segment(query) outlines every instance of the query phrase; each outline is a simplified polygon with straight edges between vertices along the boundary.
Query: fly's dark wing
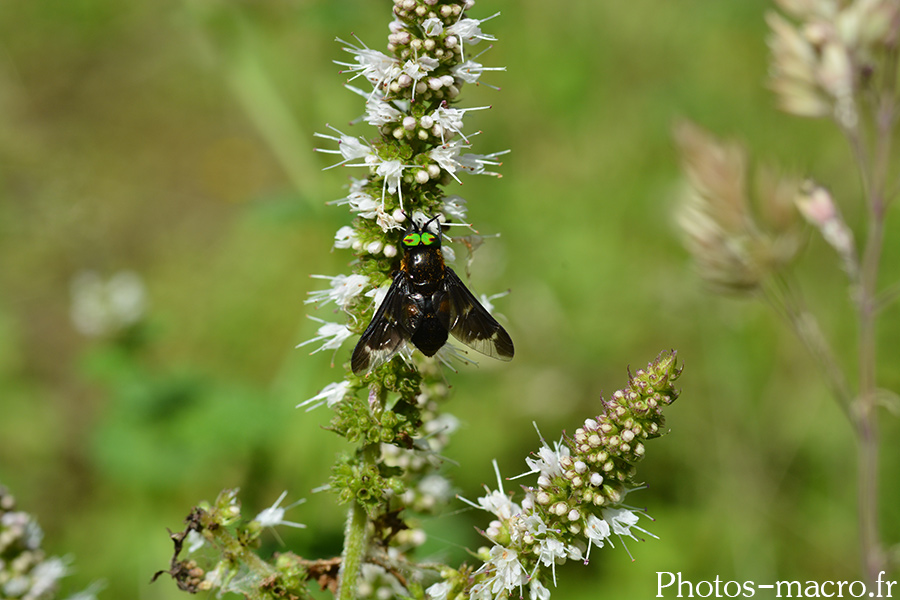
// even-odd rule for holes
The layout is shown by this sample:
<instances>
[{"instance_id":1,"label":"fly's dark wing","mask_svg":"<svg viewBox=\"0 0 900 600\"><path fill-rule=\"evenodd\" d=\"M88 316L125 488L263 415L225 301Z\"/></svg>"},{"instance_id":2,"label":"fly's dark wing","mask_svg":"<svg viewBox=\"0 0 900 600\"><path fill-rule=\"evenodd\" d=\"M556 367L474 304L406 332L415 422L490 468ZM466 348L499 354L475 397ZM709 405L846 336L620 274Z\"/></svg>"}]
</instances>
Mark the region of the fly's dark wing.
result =
<instances>
[{"instance_id":1,"label":"fly's dark wing","mask_svg":"<svg viewBox=\"0 0 900 600\"><path fill-rule=\"evenodd\" d=\"M415 327L415 318L406 307L409 294L408 276L403 271L399 271L385 297L356 346L351 357L351 369L356 374L361 374L387 361L410 339Z\"/></svg>"},{"instance_id":2,"label":"fly's dark wing","mask_svg":"<svg viewBox=\"0 0 900 600\"><path fill-rule=\"evenodd\" d=\"M509 334L486 310L451 269L447 267L445 271L445 289L448 295L450 310L450 333L461 342L481 353L491 357L506 361L511 360L514 354L514 346Z\"/></svg>"}]
</instances>

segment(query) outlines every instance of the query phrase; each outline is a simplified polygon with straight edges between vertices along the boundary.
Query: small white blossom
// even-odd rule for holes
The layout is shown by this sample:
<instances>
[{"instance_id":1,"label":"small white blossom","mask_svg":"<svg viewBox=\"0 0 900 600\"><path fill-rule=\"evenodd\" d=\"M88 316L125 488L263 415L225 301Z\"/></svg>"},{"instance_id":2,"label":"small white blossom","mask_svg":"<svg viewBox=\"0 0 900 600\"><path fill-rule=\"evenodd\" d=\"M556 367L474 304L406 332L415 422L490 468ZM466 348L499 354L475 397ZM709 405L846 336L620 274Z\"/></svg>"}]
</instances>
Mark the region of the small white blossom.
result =
<instances>
[{"instance_id":1,"label":"small white blossom","mask_svg":"<svg viewBox=\"0 0 900 600\"><path fill-rule=\"evenodd\" d=\"M323 350L329 349L338 350L343 342L354 334L346 327L346 325L324 321L311 316L309 318L323 324L317 331L317 335L309 340L303 342L297 345L298 348L317 341L324 341L323 345L310 353L313 354Z\"/></svg>"},{"instance_id":2,"label":"small white blossom","mask_svg":"<svg viewBox=\"0 0 900 600\"><path fill-rule=\"evenodd\" d=\"M337 41L347 45L342 49L354 55L356 63L347 63L336 61L336 64L348 67L348 71L356 73L351 80L363 75L372 85L375 90L381 90L388 87L401 74L401 69L396 58L391 57L379 51L370 49L361 42L362 47L358 47L338 38Z\"/></svg>"},{"instance_id":3,"label":"small white blossom","mask_svg":"<svg viewBox=\"0 0 900 600\"><path fill-rule=\"evenodd\" d=\"M457 162L458 168L466 171L472 174L482 174L500 177L500 174L495 172L486 170L485 165L498 166L503 162L492 160L498 156L508 153L509 149L485 155L468 153L458 157Z\"/></svg>"},{"instance_id":4,"label":"small white blossom","mask_svg":"<svg viewBox=\"0 0 900 600\"><path fill-rule=\"evenodd\" d=\"M476 503L463 498L459 498L471 506L482 509L495 515L503 520L508 520L515 515L519 515L522 511L520 506L513 502L510 497L504 491L498 465L495 459L493 465L497 479L498 491L493 491L485 485L486 495L478 498Z\"/></svg>"},{"instance_id":5,"label":"small white blossom","mask_svg":"<svg viewBox=\"0 0 900 600\"><path fill-rule=\"evenodd\" d=\"M71 283L71 301L70 316L75 329L86 336L104 336L116 333L138 322L144 316L147 306L147 295L142 279L133 271L121 271L105 280L95 271L82 271L75 276Z\"/></svg>"},{"instance_id":6,"label":"small white blossom","mask_svg":"<svg viewBox=\"0 0 900 600\"><path fill-rule=\"evenodd\" d=\"M316 151L328 154L340 154L344 160L325 168L326 170L339 166L344 165L355 159L364 159L364 163L350 166L366 166L372 162L377 160L377 156L367 142L357 137L350 136L343 133L333 127L327 126L340 135L339 137L315 132L313 136L338 142L338 150L315 148Z\"/></svg>"},{"instance_id":7,"label":"small white blossom","mask_svg":"<svg viewBox=\"0 0 900 600\"><path fill-rule=\"evenodd\" d=\"M68 565L68 561L58 557L51 557L39 563L33 568L29 574L31 581L31 585L26 597L31 598L40 598L53 592L56 588L60 579L69 574L70 570Z\"/></svg>"},{"instance_id":8,"label":"small white blossom","mask_svg":"<svg viewBox=\"0 0 900 600\"><path fill-rule=\"evenodd\" d=\"M529 600L549 600L551 594L549 590L542 584L538 578L534 578L530 581L529 588Z\"/></svg>"},{"instance_id":9,"label":"small white blossom","mask_svg":"<svg viewBox=\"0 0 900 600\"><path fill-rule=\"evenodd\" d=\"M373 298L373 307L375 311L377 311L384 299L388 292L390 288L390 283L378 288L375 288L366 292L365 296Z\"/></svg>"},{"instance_id":10,"label":"small white blossom","mask_svg":"<svg viewBox=\"0 0 900 600\"><path fill-rule=\"evenodd\" d=\"M349 226L343 226L336 232L334 246L336 248L351 248L357 239L356 234L353 228Z\"/></svg>"},{"instance_id":11,"label":"small white blossom","mask_svg":"<svg viewBox=\"0 0 900 600\"><path fill-rule=\"evenodd\" d=\"M499 12L491 16L481 20L469 18L461 19L452 25L446 28L446 32L456 36L466 43L473 45L483 40L495 41L496 37L482 33L480 26L482 23L499 16Z\"/></svg>"},{"instance_id":12,"label":"small white blossom","mask_svg":"<svg viewBox=\"0 0 900 600\"><path fill-rule=\"evenodd\" d=\"M442 143L445 143L445 132L449 132L454 134L458 134L468 143L468 139L462 132L463 122L463 118L466 112L477 110L482 110L490 108L490 106L484 106L465 109L448 108L444 104L431 113L431 118L434 123L439 126Z\"/></svg>"},{"instance_id":13,"label":"small white blossom","mask_svg":"<svg viewBox=\"0 0 900 600\"><path fill-rule=\"evenodd\" d=\"M418 81L425 77L430 72L434 70L440 63L434 58L426 56L422 56L415 60L409 60L405 62L402 68L403 73L407 75L413 80Z\"/></svg>"},{"instance_id":14,"label":"small white blossom","mask_svg":"<svg viewBox=\"0 0 900 600\"><path fill-rule=\"evenodd\" d=\"M556 585L555 568L557 561L564 562L568 553L565 545L557 539L552 537L548 537L539 540L534 551L538 554L538 561L545 566L551 567L554 586Z\"/></svg>"},{"instance_id":15,"label":"small white blossom","mask_svg":"<svg viewBox=\"0 0 900 600\"><path fill-rule=\"evenodd\" d=\"M65 600L97 600L99 594L106 586L103 581L96 581L86 588L69 596L67 596Z\"/></svg>"},{"instance_id":16,"label":"small white blossom","mask_svg":"<svg viewBox=\"0 0 900 600\"><path fill-rule=\"evenodd\" d=\"M490 551L490 561L485 566L490 565L494 567L494 575L485 583L490 585L490 590L495 596L503 591L510 591L527 583L528 577L518 559L517 553L513 550L496 544Z\"/></svg>"},{"instance_id":17,"label":"small white blossom","mask_svg":"<svg viewBox=\"0 0 900 600\"><path fill-rule=\"evenodd\" d=\"M188 534L185 539L185 543L188 553L194 553L205 545L206 541L202 534L193 529L188 532Z\"/></svg>"},{"instance_id":18,"label":"small white blossom","mask_svg":"<svg viewBox=\"0 0 900 600\"><path fill-rule=\"evenodd\" d=\"M402 113L389 103L379 99L373 98L366 102L366 115L365 119L368 124L379 128L388 123L392 123L401 121L403 117Z\"/></svg>"},{"instance_id":19,"label":"small white blossom","mask_svg":"<svg viewBox=\"0 0 900 600\"><path fill-rule=\"evenodd\" d=\"M441 210L442 213L448 218L454 219L460 222L466 222L467 211L466 204L466 200L457 195L450 195L445 198Z\"/></svg>"},{"instance_id":20,"label":"small white blossom","mask_svg":"<svg viewBox=\"0 0 900 600\"><path fill-rule=\"evenodd\" d=\"M489 296L485 294L479 294L479 300L482 305L489 313L493 314L497 314L494 309L493 300L503 297L507 296L509 294L509 290L495 294Z\"/></svg>"},{"instance_id":21,"label":"small white blossom","mask_svg":"<svg viewBox=\"0 0 900 600\"><path fill-rule=\"evenodd\" d=\"M451 246L447 245L442 245L440 249L445 262L453 263L456 257L455 252Z\"/></svg>"},{"instance_id":22,"label":"small white blossom","mask_svg":"<svg viewBox=\"0 0 900 600\"><path fill-rule=\"evenodd\" d=\"M554 442L554 449L551 449L545 442L539 450L538 450L538 458L526 457L526 463L531 470L527 473L539 473L547 478L551 478L562 474L562 468L560 465L560 458L570 456L570 450L567 446L559 442Z\"/></svg>"},{"instance_id":23,"label":"small white blossom","mask_svg":"<svg viewBox=\"0 0 900 600\"><path fill-rule=\"evenodd\" d=\"M469 60L462 63L455 65L451 68L451 73L457 78L466 83L477 83L482 73L486 71L505 71L507 67L486 67L479 63L473 60Z\"/></svg>"},{"instance_id":24,"label":"small white blossom","mask_svg":"<svg viewBox=\"0 0 900 600\"><path fill-rule=\"evenodd\" d=\"M658 539L655 535L644 529L636 525L640 515L635 511L624 508L609 508L602 510L603 520L607 522L612 528L612 532L619 536L628 536L637 541L639 541L631 531L632 528Z\"/></svg>"},{"instance_id":25,"label":"small white blossom","mask_svg":"<svg viewBox=\"0 0 900 600\"><path fill-rule=\"evenodd\" d=\"M286 511L304 502L306 499L301 499L283 508L278 505L285 499L288 491L284 491L278 498L272 506L261 511L253 520L258 522L263 527L274 527L280 525L289 526L297 528L306 528L305 524L287 521L283 520Z\"/></svg>"},{"instance_id":26,"label":"small white blossom","mask_svg":"<svg viewBox=\"0 0 900 600\"><path fill-rule=\"evenodd\" d=\"M352 212L358 213L360 217L367 219L372 219L376 217L381 206L379 202L364 192L352 192L347 198Z\"/></svg>"},{"instance_id":27,"label":"small white blossom","mask_svg":"<svg viewBox=\"0 0 900 600\"><path fill-rule=\"evenodd\" d=\"M459 161L459 155L462 148L466 141L461 139L459 140L454 140L441 146L432 149L429 153L430 158L437 163L440 167L454 178L457 182L461 182L455 172L461 168Z\"/></svg>"},{"instance_id":28,"label":"small white blossom","mask_svg":"<svg viewBox=\"0 0 900 600\"><path fill-rule=\"evenodd\" d=\"M502 490L492 491L486 488L487 494L477 499L478 506L484 510L493 514L504 520L508 520L514 515L521 513L520 507L514 502Z\"/></svg>"},{"instance_id":29,"label":"small white blossom","mask_svg":"<svg viewBox=\"0 0 900 600\"><path fill-rule=\"evenodd\" d=\"M423 29L426 36L433 37L439 36L443 31L443 22L437 18L433 17L425 20L422 24Z\"/></svg>"},{"instance_id":30,"label":"small white blossom","mask_svg":"<svg viewBox=\"0 0 900 600\"><path fill-rule=\"evenodd\" d=\"M314 396L297 405L297 408L306 407L308 412L325 404L329 407L333 407L345 397L350 385L348 381L343 381L336 383L330 383L317 394Z\"/></svg>"},{"instance_id":31,"label":"small white blossom","mask_svg":"<svg viewBox=\"0 0 900 600\"><path fill-rule=\"evenodd\" d=\"M402 67L402 73L398 79L398 83L404 87L412 86L411 100L415 100L415 92L419 89L416 83L420 81L425 77L439 65L439 61L431 57L426 56L422 56L415 60L407 60Z\"/></svg>"},{"instance_id":32,"label":"small white blossom","mask_svg":"<svg viewBox=\"0 0 900 600\"><path fill-rule=\"evenodd\" d=\"M428 498L428 503L432 505L438 503L444 502L450 497L452 489L450 482L445 478L439 475L431 474L422 479L418 485L418 490L424 498Z\"/></svg>"},{"instance_id":33,"label":"small white blossom","mask_svg":"<svg viewBox=\"0 0 900 600\"><path fill-rule=\"evenodd\" d=\"M585 525L584 532L589 541L587 555L589 557L591 546L603 547L607 538L611 535L611 530L609 525L606 521L591 514L585 520Z\"/></svg>"},{"instance_id":34,"label":"small white blossom","mask_svg":"<svg viewBox=\"0 0 900 600\"><path fill-rule=\"evenodd\" d=\"M399 208L390 213L385 212L383 204L377 207L375 217L377 223L385 233L394 229L403 229L402 223L406 218L404 214Z\"/></svg>"},{"instance_id":35,"label":"small white blossom","mask_svg":"<svg viewBox=\"0 0 900 600\"><path fill-rule=\"evenodd\" d=\"M333 277L322 275L311 275L312 278L330 280L330 289L326 290L320 290L309 292L309 297L304 303L322 303L333 302L342 309L346 309L350 302L365 289L369 282L368 276L356 274L349 275L338 275Z\"/></svg>"},{"instance_id":36,"label":"small white blossom","mask_svg":"<svg viewBox=\"0 0 900 600\"><path fill-rule=\"evenodd\" d=\"M452 586L449 582L443 581L442 582L436 583L427 588L426 591L427 596L433 600L447 600L448 595L452 588Z\"/></svg>"},{"instance_id":37,"label":"small white blossom","mask_svg":"<svg viewBox=\"0 0 900 600\"><path fill-rule=\"evenodd\" d=\"M385 191L391 194L397 193L401 211L403 208L402 194L401 187L402 171L405 166L398 160L380 161L375 170L376 174L384 178L382 198L382 208L384 204Z\"/></svg>"},{"instance_id":38,"label":"small white blossom","mask_svg":"<svg viewBox=\"0 0 900 600\"><path fill-rule=\"evenodd\" d=\"M437 433L449 435L458 430L460 423L458 418L451 414L447 413L443 413L436 418L430 420L425 423L423 428L427 436Z\"/></svg>"}]
</instances>

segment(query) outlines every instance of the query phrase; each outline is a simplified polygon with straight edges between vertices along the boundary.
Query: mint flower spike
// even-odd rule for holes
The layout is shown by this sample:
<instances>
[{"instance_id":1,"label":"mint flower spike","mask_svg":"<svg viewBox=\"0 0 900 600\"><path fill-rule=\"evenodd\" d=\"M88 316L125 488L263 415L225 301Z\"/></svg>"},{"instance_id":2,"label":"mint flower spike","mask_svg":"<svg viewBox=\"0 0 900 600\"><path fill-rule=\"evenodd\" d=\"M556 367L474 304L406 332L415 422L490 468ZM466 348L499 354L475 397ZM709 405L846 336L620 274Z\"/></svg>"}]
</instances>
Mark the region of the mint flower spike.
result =
<instances>
[{"instance_id":1,"label":"mint flower spike","mask_svg":"<svg viewBox=\"0 0 900 600\"><path fill-rule=\"evenodd\" d=\"M549 579L556 586L556 565L569 560L588 562L593 547L613 546L612 536L643 541L634 533L639 532L653 538L657 537L637 524L644 510L624 504L626 494L644 487L634 481L635 466L644 456L644 441L664 434L662 409L677 398L678 392L672 385L680 374L674 351L660 354L654 362L630 375L628 386L604 401L602 414L585 420L572 438L565 436L549 445L537 431L542 443L534 456L525 459L529 470L524 475L538 474L536 486L523 486L524 498L519 502L504 491L496 460L497 490L485 487L486 493L475 502L463 499L469 505L490 512L494 518L482 534L493 545L479 549L477 554L484 564L473 572L466 584L471 598L492 598L512 594L517 587L523 595L525 585L529 585L531 598L549 598L549 591L542 583ZM437 598L448 592L445 585L427 589L428 597Z\"/></svg>"},{"instance_id":2,"label":"mint flower spike","mask_svg":"<svg viewBox=\"0 0 900 600\"><path fill-rule=\"evenodd\" d=\"M43 531L33 515L16 509L16 499L4 485L0 482L0 558L0 597L10 600L49 600L58 597L59 581L71 573L72 557L48 557L41 546L43 539ZM103 587L103 583L95 582L84 590L68 597L67 600L96 600L96 595Z\"/></svg>"}]
</instances>

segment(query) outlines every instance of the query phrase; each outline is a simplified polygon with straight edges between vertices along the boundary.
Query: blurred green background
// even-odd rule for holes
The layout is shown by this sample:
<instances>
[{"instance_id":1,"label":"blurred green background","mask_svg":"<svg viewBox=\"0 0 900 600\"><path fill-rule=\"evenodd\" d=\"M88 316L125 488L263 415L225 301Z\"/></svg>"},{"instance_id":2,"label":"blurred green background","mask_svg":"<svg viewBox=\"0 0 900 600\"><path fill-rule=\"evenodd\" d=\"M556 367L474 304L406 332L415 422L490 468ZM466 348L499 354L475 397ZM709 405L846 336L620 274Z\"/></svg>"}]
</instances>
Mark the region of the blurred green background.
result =
<instances>
[{"instance_id":1,"label":"blurred green background","mask_svg":"<svg viewBox=\"0 0 900 600\"><path fill-rule=\"evenodd\" d=\"M180 598L171 580L148 584L152 572L167 567L171 549L165 528L179 529L191 505L239 485L248 515L267 506L284 490L310 500L286 515L316 528L280 532L290 550L312 557L339 553L343 514L328 495L309 493L327 479L332 455L345 445L323 429L329 411L301 412L293 407L342 375L327 352L312 355L293 346L315 334L307 313L329 320L331 312L303 304L308 291L323 287L308 275L347 273L348 252L329 250L335 229L350 221L346 209L324 204L345 194L348 170L321 171L332 157L314 154L312 134L330 123L351 134L371 136L371 127L346 125L362 113L362 99L346 91L334 60L348 60L333 38L356 34L372 48L384 48L391 6L387 0L3 0L0 4L0 477L45 527L48 552L73 555L76 569L63 588L72 591L105 578L104 598ZM855 172L847 148L828 122L795 119L777 112L766 88L765 3L754 0L596 1L480 0L470 16L502 15L483 27L500 40L481 60L509 69L482 79L503 89L468 86L462 105L494 107L467 116L467 131L481 130L474 152L508 149L500 178L470 178L448 190L468 199L471 219L482 233L503 233L479 249L469 282L476 293L513 292L496 303L516 343L516 360L507 364L488 362L448 376L456 392L450 408L464 423L448 448L449 474L467 498L494 480L490 459L497 458L505 476L523 472L525 455L538 446L532 420L550 440L598 411L600 395L624 386L627 366L641 367L663 349L677 348L685 365L681 399L667 412L672 434L650 444L639 474L651 487L628 498L657 519L644 525L662 539L628 545L593 553L590 567L570 563L560 570L560 598L653 597L657 571L680 571L689 580L858 579L853 435L802 348L761 304L715 297L699 285L670 219L680 177L670 129L677 118L690 117L720 135L744 138L754 155L814 176L833 190L852 226L864 224ZM124 269L136 272L146 287L149 304L144 322L117 341L80 335L70 319L71 282L87 269L106 277ZM853 310L836 258L814 235L797 268L810 302L846 365L854 364ZM430 550L454 562L481 542L473 526L486 526L485 514L466 510L429 522ZM883 419L883 532L886 540L900 539L900 450L897 420ZM899 388L897 307L882 318L881 385ZM884 282L900 278L895 217L889 222ZM350 342L335 357L347 360Z\"/></svg>"}]
</instances>

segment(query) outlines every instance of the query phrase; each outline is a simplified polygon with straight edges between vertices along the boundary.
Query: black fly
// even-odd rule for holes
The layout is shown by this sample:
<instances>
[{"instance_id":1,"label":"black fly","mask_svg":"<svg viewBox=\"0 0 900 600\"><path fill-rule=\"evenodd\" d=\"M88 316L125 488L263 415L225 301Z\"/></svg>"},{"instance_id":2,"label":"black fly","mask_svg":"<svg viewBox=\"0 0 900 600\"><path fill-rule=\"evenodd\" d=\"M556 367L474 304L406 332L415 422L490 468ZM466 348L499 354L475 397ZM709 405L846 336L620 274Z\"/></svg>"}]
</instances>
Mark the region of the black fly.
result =
<instances>
[{"instance_id":1,"label":"black fly","mask_svg":"<svg viewBox=\"0 0 900 600\"><path fill-rule=\"evenodd\" d=\"M440 249L442 237L440 224L435 216L419 227L410 218L410 226L402 240L404 251L400 266L384 299L361 337L352 354L351 365L354 374L364 373L390 359L406 342L410 342L426 356L433 356L446 342L450 334L466 345L485 355L505 361L512 359L514 352L513 342L505 330L476 299L450 267L446 266ZM428 229L431 223L436 223L434 234Z\"/></svg>"}]
</instances>

